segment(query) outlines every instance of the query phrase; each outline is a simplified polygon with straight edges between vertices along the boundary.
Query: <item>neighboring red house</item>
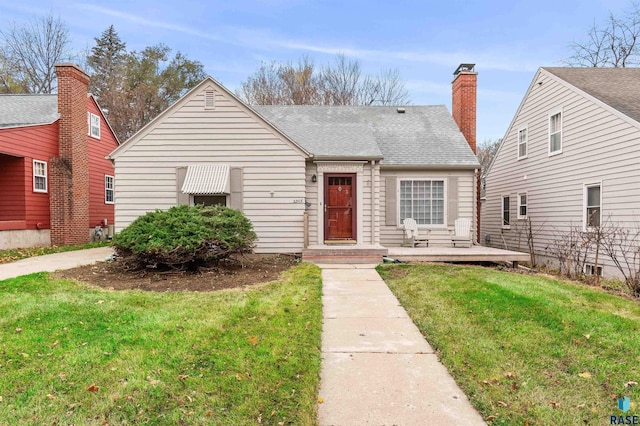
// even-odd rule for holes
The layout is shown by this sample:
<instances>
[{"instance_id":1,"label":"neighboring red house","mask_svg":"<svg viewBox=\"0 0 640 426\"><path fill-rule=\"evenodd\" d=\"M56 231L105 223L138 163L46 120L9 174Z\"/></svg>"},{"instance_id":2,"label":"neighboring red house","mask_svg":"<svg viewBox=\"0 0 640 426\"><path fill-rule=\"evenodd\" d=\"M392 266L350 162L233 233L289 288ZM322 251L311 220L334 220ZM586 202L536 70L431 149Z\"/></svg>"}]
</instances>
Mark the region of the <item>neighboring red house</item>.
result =
<instances>
[{"instance_id":1,"label":"neighboring red house","mask_svg":"<svg viewBox=\"0 0 640 426\"><path fill-rule=\"evenodd\" d=\"M106 156L118 146L118 141L95 100L88 92L89 75L72 63L56 64L58 95L0 95L0 249L44 245L61 245L89 242L94 226L114 224L114 168Z\"/></svg>"}]
</instances>

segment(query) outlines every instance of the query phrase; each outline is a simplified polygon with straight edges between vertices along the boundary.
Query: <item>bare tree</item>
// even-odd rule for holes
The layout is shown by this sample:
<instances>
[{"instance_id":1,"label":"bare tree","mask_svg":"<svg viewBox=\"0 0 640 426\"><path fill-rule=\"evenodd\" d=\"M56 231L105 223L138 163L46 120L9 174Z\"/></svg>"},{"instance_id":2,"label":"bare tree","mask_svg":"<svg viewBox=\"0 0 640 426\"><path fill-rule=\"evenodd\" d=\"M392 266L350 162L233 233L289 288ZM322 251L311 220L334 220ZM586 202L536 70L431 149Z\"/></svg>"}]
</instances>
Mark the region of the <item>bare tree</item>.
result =
<instances>
[{"instance_id":1,"label":"bare tree","mask_svg":"<svg viewBox=\"0 0 640 426\"><path fill-rule=\"evenodd\" d=\"M28 93L53 93L56 89L56 78L54 64L70 58L71 56L69 49L70 41L67 27L60 18L52 15L48 15L40 19L36 19L27 24L20 26L14 23L6 30L0 30L1 54L16 67L10 69L10 78L13 83L19 85L20 91ZM5 78L3 85L7 86Z\"/></svg>"},{"instance_id":2,"label":"bare tree","mask_svg":"<svg viewBox=\"0 0 640 426\"><path fill-rule=\"evenodd\" d=\"M326 65L322 73L323 92L326 94L323 103L333 105L351 105L363 103L362 98L362 89L363 91L361 64L356 61L347 61L343 53L336 56L336 62L334 66Z\"/></svg>"},{"instance_id":3,"label":"bare tree","mask_svg":"<svg viewBox=\"0 0 640 426\"><path fill-rule=\"evenodd\" d=\"M636 66L640 64L640 52L638 48L638 39L640 35L640 4L633 2L630 9L624 12L623 16L617 16L611 13L606 21L600 24L595 21L589 30L585 41L571 43L570 47L574 54L563 62L571 66L596 67L621 67Z\"/></svg>"},{"instance_id":4,"label":"bare tree","mask_svg":"<svg viewBox=\"0 0 640 426\"><path fill-rule=\"evenodd\" d=\"M310 59L304 56L295 67L292 63L280 64L275 62L263 63L257 71L246 80L235 93L249 104L268 105L369 105L374 103L384 105L395 105L409 103L409 97L400 74L397 70L386 70L373 77L363 75L359 61L349 61L342 55L337 55L335 63L326 65L319 73Z\"/></svg>"},{"instance_id":5,"label":"bare tree","mask_svg":"<svg viewBox=\"0 0 640 426\"><path fill-rule=\"evenodd\" d=\"M483 189L485 185L485 180L486 174L490 165L494 158L503 139L499 138L494 140L487 139L477 146L477 152L476 156L481 166L481 183Z\"/></svg>"},{"instance_id":6,"label":"bare tree","mask_svg":"<svg viewBox=\"0 0 640 426\"><path fill-rule=\"evenodd\" d=\"M283 97L279 73L280 66L275 62L264 63L264 61L256 72L243 83L240 89L236 91L237 95L250 104L257 105L278 105L283 103Z\"/></svg>"},{"instance_id":7,"label":"bare tree","mask_svg":"<svg viewBox=\"0 0 640 426\"><path fill-rule=\"evenodd\" d=\"M17 69L14 63L3 55L3 54L0 50L0 94L19 93L23 93L24 91L21 84L16 80L17 73Z\"/></svg>"},{"instance_id":8,"label":"bare tree","mask_svg":"<svg viewBox=\"0 0 640 426\"><path fill-rule=\"evenodd\" d=\"M314 74L314 63L307 57L303 57L295 68L291 63L279 68L279 77L282 84L282 88L281 92L285 103L296 105L311 105L320 103L321 87L317 74Z\"/></svg>"},{"instance_id":9,"label":"bare tree","mask_svg":"<svg viewBox=\"0 0 640 426\"><path fill-rule=\"evenodd\" d=\"M381 71L377 76L369 79L369 84L365 84L364 95L364 101L368 101L367 104L375 103L382 105L403 105L409 103L409 95L405 88L404 83L398 70L396 69L389 69Z\"/></svg>"}]
</instances>

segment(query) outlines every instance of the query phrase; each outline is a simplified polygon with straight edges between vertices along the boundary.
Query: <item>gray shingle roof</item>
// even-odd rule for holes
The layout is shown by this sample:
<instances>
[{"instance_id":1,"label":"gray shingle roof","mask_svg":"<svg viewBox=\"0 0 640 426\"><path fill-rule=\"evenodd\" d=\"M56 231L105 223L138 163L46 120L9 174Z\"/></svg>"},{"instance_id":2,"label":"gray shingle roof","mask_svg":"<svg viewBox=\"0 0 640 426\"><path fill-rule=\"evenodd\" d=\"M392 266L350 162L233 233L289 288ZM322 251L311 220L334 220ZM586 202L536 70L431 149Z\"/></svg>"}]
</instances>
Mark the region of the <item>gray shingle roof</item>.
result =
<instances>
[{"instance_id":1,"label":"gray shingle roof","mask_svg":"<svg viewBox=\"0 0 640 426\"><path fill-rule=\"evenodd\" d=\"M543 69L553 74L572 85L605 103L635 120L640 122L640 102L637 97L640 92L640 68L574 68L552 67L543 67Z\"/></svg>"},{"instance_id":2,"label":"gray shingle roof","mask_svg":"<svg viewBox=\"0 0 640 426\"><path fill-rule=\"evenodd\" d=\"M381 164L388 165L411 166L474 166L479 165L474 155L446 107L438 104L438 106L404 106L405 113L397 113L397 107L375 106L254 106L258 113L316 157L355 158L383 159Z\"/></svg>"},{"instance_id":3,"label":"gray shingle roof","mask_svg":"<svg viewBox=\"0 0 640 426\"><path fill-rule=\"evenodd\" d=\"M57 103L57 95L0 95L0 127L11 127L52 123L59 118Z\"/></svg>"}]
</instances>

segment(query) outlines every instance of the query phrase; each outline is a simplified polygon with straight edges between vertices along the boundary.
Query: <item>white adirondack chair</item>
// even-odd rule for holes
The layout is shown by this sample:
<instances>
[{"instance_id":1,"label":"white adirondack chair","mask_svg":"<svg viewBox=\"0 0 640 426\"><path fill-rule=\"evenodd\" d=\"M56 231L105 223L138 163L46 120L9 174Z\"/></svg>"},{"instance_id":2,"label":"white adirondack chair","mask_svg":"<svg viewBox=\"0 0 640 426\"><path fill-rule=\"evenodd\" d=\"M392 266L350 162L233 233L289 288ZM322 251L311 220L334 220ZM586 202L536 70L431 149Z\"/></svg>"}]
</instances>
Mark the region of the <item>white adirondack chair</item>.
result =
<instances>
[{"instance_id":1,"label":"white adirondack chair","mask_svg":"<svg viewBox=\"0 0 640 426\"><path fill-rule=\"evenodd\" d=\"M454 232L451 236L452 242L453 247L460 246L471 247L473 243L472 242L471 224L471 220L467 218L458 218L455 222Z\"/></svg>"},{"instance_id":2,"label":"white adirondack chair","mask_svg":"<svg viewBox=\"0 0 640 426\"><path fill-rule=\"evenodd\" d=\"M428 247L429 240L428 235L430 231L428 230L424 230L426 235L421 235L421 234L416 221L412 218L406 218L403 220L404 236L403 246L407 246L416 247L420 244L424 244Z\"/></svg>"}]
</instances>

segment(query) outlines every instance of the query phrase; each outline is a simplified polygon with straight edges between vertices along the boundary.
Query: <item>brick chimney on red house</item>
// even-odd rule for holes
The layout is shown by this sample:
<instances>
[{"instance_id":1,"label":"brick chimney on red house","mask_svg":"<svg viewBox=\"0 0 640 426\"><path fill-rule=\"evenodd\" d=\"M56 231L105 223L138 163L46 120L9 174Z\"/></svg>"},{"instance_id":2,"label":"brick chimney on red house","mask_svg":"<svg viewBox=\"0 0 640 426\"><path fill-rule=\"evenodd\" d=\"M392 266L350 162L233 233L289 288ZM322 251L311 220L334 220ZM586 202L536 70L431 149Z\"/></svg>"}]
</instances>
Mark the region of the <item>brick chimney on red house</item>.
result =
<instances>
[{"instance_id":1,"label":"brick chimney on red house","mask_svg":"<svg viewBox=\"0 0 640 426\"><path fill-rule=\"evenodd\" d=\"M476 153L476 106L477 72L474 71L475 64L460 64L454 73L454 79L452 83L452 115L459 128L465 137L475 155Z\"/></svg>"},{"instance_id":2,"label":"brick chimney on red house","mask_svg":"<svg viewBox=\"0 0 640 426\"><path fill-rule=\"evenodd\" d=\"M82 69L71 63L55 64L58 83L59 141L58 157L52 158L50 164L50 196L51 244L56 245L81 244L89 242L90 237L89 224L89 168L87 102L89 77Z\"/></svg>"},{"instance_id":3,"label":"brick chimney on red house","mask_svg":"<svg viewBox=\"0 0 640 426\"><path fill-rule=\"evenodd\" d=\"M452 83L452 115L459 128L472 150L474 154L477 154L476 143L476 111L477 73L474 68L476 64L460 64L454 73L454 79ZM481 207L480 198L480 170L476 175L476 241L480 241L480 211Z\"/></svg>"}]
</instances>

